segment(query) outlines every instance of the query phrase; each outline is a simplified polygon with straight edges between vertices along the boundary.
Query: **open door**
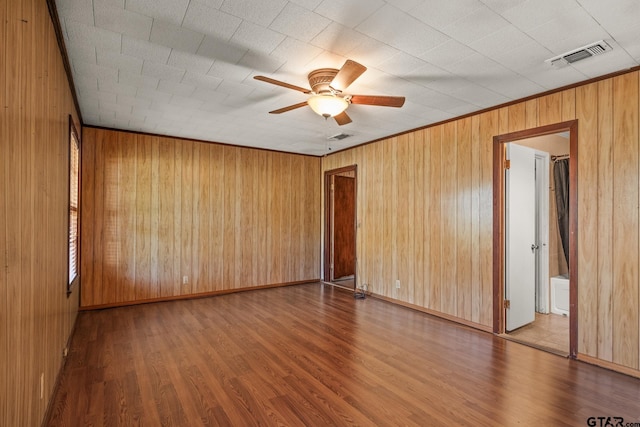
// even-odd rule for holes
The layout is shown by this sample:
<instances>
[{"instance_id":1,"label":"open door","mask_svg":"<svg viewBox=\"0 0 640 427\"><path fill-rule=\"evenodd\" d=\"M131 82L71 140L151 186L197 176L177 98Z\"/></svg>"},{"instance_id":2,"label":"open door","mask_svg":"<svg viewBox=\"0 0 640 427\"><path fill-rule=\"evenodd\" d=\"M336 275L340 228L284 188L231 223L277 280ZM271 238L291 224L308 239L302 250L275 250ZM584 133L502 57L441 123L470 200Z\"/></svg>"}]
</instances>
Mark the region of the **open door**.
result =
<instances>
[{"instance_id":1,"label":"open door","mask_svg":"<svg viewBox=\"0 0 640 427\"><path fill-rule=\"evenodd\" d=\"M506 153L511 165L505 171L505 297L508 302L506 310L506 331L512 331L534 321L535 317L535 280L536 274L535 267L537 246L535 232L536 220L535 149L510 143L506 147Z\"/></svg>"},{"instance_id":2,"label":"open door","mask_svg":"<svg viewBox=\"0 0 640 427\"><path fill-rule=\"evenodd\" d=\"M324 172L324 200L325 204L324 213L324 256L323 277L324 281L347 288L356 289L357 278L356 241L357 189L357 165L353 165Z\"/></svg>"},{"instance_id":3,"label":"open door","mask_svg":"<svg viewBox=\"0 0 640 427\"><path fill-rule=\"evenodd\" d=\"M353 276L355 272L355 225L354 221L355 215L355 178L346 176L334 175L333 192L333 260L333 277L331 277L331 281L346 277Z\"/></svg>"}]
</instances>

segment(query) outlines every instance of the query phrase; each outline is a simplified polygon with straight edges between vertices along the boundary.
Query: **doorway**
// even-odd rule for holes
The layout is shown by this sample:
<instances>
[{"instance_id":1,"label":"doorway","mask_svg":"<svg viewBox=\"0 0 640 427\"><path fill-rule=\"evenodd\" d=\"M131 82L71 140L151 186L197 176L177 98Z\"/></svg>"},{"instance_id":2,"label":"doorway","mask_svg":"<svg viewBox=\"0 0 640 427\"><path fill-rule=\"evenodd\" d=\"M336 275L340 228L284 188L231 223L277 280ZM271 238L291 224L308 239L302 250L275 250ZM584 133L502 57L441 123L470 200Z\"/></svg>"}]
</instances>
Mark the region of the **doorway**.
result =
<instances>
[{"instance_id":1,"label":"doorway","mask_svg":"<svg viewBox=\"0 0 640 427\"><path fill-rule=\"evenodd\" d=\"M356 286L356 227L357 165L350 166L325 172L325 210L324 215L325 237L324 260L324 280L335 285L355 290Z\"/></svg>"},{"instance_id":2,"label":"doorway","mask_svg":"<svg viewBox=\"0 0 640 427\"><path fill-rule=\"evenodd\" d=\"M577 353L577 204L577 120L494 137L494 332L508 338L559 354L575 357ZM562 245L558 240L554 198L556 193L549 167L553 170L552 158L569 157L569 225L567 258L572 262L558 265L565 257ZM564 139L564 147L556 146L558 139ZM549 198L549 186L553 190ZM562 259L558 254L559 244ZM560 282L563 272L565 280Z\"/></svg>"}]
</instances>

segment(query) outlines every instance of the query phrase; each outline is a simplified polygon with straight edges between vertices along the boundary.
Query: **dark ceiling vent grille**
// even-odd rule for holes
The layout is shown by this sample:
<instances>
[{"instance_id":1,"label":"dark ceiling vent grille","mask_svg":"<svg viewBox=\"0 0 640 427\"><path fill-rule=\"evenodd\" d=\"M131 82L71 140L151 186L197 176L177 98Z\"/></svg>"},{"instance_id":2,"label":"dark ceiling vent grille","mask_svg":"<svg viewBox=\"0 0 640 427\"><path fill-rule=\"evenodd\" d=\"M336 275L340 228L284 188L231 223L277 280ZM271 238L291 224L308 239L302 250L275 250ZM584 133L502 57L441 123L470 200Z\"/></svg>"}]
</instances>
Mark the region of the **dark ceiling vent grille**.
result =
<instances>
[{"instance_id":1,"label":"dark ceiling vent grille","mask_svg":"<svg viewBox=\"0 0 640 427\"><path fill-rule=\"evenodd\" d=\"M601 40L590 44L570 51L547 60L545 62L557 68L560 68L565 66L590 57L604 53L613 49L605 41Z\"/></svg>"},{"instance_id":2,"label":"dark ceiling vent grille","mask_svg":"<svg viewBox=\"0 0 640 427\"><path fill-rule=\"evenodd\" d=\"M343 133L341 133L329 137L327 138L328 140L337 141L345 139L352 136L352 135L347 134Z\"/></svg>"},{"instance_id":3,"label":"dark ceiling vent grille","mask_svg":"<svg viewBox=\"0 0 640 427\"><path fill-rule=\"evenodd\" d=\"M592 56L589 52L588 50L580 50L580 51L567 55L563 58L569 63L573 63L583 59L585 59Z\"/></svg>"}]
</instances>

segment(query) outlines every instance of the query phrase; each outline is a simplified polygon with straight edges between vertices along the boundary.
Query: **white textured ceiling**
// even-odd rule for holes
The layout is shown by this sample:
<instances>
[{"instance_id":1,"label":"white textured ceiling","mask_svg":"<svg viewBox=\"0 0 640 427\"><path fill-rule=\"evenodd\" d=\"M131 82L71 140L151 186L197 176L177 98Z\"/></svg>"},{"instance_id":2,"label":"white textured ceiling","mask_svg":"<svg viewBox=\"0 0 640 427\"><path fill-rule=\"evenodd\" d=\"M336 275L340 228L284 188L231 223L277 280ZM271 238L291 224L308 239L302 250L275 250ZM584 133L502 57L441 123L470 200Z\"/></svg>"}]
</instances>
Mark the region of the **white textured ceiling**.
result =
<instances>
[{"instance_id":1,"label":"white textured ceiling","mask_svg":"<svg viewBox=\"0 0 640 427\"><path fill-rule=\"evenodd\" d=\"M301 153L319 155L433 123L640 64L640 0L193 0L56 0L84 124ZM348 57L369 68L346 93L406 96L406 104L400 109L351 104L347 111L353 122L342 127L317 115L308 106L275 116L267 112L304 101L308 95L252 79L258 74L308 88L307 73L318 68L340 68ZM603 38L614 50L560 69L549 67L544 60ZM327 141L327 137L344 132L354 136L340 141Z\"/></svg>"}]
</instances>

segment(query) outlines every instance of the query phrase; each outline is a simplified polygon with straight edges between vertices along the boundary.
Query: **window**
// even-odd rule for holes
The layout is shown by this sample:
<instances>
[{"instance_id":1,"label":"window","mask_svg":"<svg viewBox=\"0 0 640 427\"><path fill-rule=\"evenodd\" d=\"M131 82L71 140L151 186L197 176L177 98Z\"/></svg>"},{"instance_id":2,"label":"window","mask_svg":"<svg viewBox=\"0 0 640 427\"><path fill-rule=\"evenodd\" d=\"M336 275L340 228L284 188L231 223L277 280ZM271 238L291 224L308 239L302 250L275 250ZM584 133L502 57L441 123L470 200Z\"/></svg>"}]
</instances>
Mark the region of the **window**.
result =
<instances>
[{"instance_id":1,"label":"window","mask_svg":"<svg viewBox=\"0 0 640 427\"><path fill-rule=\"evenodd\" d=\"M69 249L68 253L69 269L67 292L71 293L71 286L74 280L78 276L79 265L78 261L79 257L79 188L80 184L79 177L79 167L80 159L78 135L71 117L69 119L69 131L70 139L69 144L70 148L69 159L69 237Z\"/></svg>"}]
</instances>

